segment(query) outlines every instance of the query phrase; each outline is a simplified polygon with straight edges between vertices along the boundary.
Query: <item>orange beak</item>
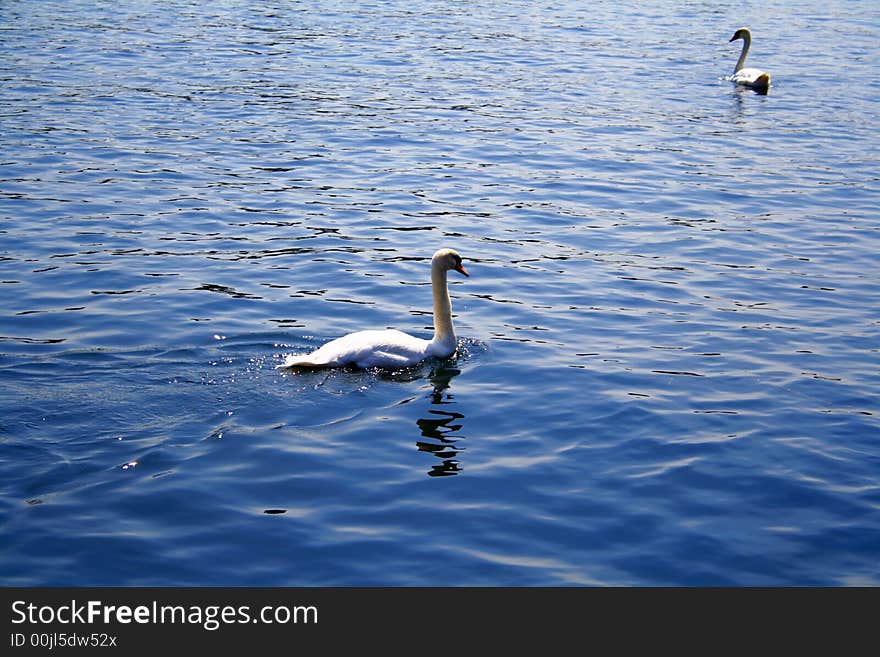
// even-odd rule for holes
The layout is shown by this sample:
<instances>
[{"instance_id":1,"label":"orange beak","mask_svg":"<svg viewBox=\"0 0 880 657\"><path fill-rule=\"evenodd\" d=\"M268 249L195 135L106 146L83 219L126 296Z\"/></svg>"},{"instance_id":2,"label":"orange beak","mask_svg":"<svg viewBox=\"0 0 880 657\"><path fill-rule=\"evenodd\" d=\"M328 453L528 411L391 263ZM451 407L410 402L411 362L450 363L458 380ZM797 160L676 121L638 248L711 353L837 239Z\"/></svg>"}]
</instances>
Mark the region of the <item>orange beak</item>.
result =
<instances>
[{"instance_id":1,"label":"orange beak","mask_svg":"<svg viewBox=\"0 0 880 657\"><path fill-rule=\"evenodd\" d=\"M455 270L467 277L469 277L469 274L461 264L459 264L459 265L455 267Z\"/></svg>"}]
</instances>

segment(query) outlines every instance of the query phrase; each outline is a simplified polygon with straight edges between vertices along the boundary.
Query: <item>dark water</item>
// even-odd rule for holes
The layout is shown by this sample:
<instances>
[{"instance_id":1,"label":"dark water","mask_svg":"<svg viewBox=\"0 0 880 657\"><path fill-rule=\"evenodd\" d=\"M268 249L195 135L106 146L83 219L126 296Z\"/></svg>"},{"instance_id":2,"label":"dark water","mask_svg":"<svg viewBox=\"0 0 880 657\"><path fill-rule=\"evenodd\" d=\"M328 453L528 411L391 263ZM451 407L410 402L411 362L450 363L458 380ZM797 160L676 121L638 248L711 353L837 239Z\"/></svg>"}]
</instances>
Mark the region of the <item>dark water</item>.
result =
<instances>
[{"instance_id":1,"label":"dark water","mask_svg":"<svg viewBox=\"0 0 880 657\"><path fill-rule=\"evenodd\" d=\"M416 2L279 4L255 10L249 3L3 2L0 13L0 584L20 585L880 585L880 335L878 134L880 5L875 2L673 3ZM450 286L462 349L457 358L400 372L279 373L280 360L355 329L393 327L430 336L429 257L441 245L460 250L472 275ZM767 97L736 89L727 82L740 46L726 41L744 23L755 36L749 64L770 71L774 82Z\"/></svg>"}]
</instances>

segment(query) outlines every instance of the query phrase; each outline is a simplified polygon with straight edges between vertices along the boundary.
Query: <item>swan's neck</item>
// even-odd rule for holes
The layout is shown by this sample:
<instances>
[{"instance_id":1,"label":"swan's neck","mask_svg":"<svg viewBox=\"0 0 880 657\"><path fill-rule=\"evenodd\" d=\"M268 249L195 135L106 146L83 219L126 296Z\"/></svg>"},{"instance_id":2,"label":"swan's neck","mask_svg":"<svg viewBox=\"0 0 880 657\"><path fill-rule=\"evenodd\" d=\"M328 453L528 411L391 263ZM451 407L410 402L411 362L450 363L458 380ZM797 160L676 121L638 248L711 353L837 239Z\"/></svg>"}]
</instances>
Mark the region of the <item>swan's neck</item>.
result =
<instances>
[{"instance_id":1,"label":"swan's neck","mask_svg":"<svg viewBox=\"0 0 880 657\"><path fill-rule=\"evenodd\" d=\"M434 335L432 342L436 355L441 356L450 356L456 349L456 340L452 320L451 303L447 287L447 271L438 267L434 267L431 274L433 298L433 309Z\"/></svg>"},{"instance_id":2,"label":"swan's neck","mask_svg":"<svg viewBox=\"0 0 880 657\"><path fill-rule=\"evenodd\" d=\"M740 71L743 67L745 63L746 59L750 46L751 39L750 35L746 34L743 38L743 45L742 50L734 70L734 74Z\"/></svg>"}]
</instances>

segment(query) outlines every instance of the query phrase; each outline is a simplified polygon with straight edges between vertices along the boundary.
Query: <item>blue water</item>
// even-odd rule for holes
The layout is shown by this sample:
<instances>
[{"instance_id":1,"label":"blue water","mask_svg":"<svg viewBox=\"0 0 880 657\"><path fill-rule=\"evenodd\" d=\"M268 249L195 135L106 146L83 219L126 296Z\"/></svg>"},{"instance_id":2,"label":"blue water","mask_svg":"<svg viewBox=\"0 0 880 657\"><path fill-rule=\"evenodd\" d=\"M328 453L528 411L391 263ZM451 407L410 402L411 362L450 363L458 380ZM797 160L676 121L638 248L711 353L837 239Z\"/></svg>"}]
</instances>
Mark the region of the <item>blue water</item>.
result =
<instances>
[{"instance_id":1,"label":"blue water","mask_svg":"<svg viewBox=\"0 0 880 657\"><path fill-rule=\"evenodd\" d=\"M525 2L250 3L4 1L0 10L0 585L880 585L880 184L878 180L880 7L876 2L691 3ZM441 245L458 249L472 277L450 277L460 354L401 372L284 373L274 369L284 358L356 329L393 327L430 337L429 258ZM770 71L774 85L765 97L726 82L741 47L727 40L744 23L754 32L749 64Z\"/></svg>"}]
</instances>

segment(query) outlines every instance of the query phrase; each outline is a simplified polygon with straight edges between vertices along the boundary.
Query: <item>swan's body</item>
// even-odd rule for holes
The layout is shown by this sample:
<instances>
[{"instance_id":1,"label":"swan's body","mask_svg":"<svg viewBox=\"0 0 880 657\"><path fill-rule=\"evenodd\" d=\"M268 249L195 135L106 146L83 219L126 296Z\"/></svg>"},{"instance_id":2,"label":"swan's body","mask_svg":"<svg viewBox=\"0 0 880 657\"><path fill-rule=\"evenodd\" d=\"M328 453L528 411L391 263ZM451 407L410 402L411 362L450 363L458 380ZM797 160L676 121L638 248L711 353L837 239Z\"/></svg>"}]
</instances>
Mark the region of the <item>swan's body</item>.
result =
<instances>
[{"instance_id":1,"label":"swan's body","mask_svg":"<svg viewBox=\"0 0 880 657\"><path fill-rule=\"evenodd\" d=\"M770 84L770 74L757 68L744 68L746 58L748 54L751 42L751 34L748 28L739 28L730 40L732 42L739 39L743 39L743 44L741 53L734 69L734 72L730 79L734 83L755 89L757 92L765 94L768 92Z\"/></svg>"},{"instance_id":2,"label":"swan's body","mask_svg":"<svg viewBox=\"0 0 880 657\"><path fill-rule=\"evenodd\" d=\"M300 355L288 355L282 367L323 368L353 366L363 368L379 367L386 368L401 368L414 365L429 357L449 357L455 353L457 344L452 321L451 303L447 287L447 272L453 269L468 277L458 253L450 249L441 249L435 253L432 259L431 275L433 296L434 337L430 340L421 339L394 329L358 331L328 342L310 354Z\"/></svg>"}]
</instances>

